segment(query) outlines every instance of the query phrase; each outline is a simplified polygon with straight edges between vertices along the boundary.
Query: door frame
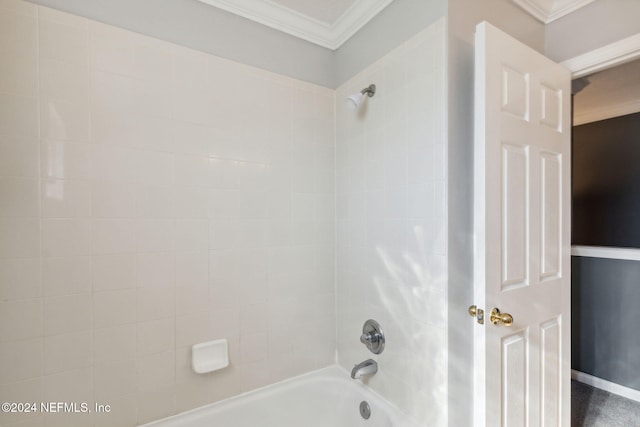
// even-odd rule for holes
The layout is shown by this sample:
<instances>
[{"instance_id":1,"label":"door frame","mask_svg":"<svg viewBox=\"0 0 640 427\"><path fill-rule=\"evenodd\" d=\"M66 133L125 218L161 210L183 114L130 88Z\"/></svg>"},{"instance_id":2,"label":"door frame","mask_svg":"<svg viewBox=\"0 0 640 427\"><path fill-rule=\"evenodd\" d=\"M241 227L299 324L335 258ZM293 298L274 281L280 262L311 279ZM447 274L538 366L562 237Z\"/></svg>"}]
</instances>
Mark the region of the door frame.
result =
<instances>
[{"instance_id":1,"label":"door frame","mask_svg":"<svg viewBox=\"0 0 640 427\"><path fill-rule=\"evenodd\" d=\"M566 60L560 63L572 72L573 79L585 76L600 71L617 66L630 61L640 58L640 33L631 36L593 50Z\"/></svg>"},{"instance_id":2,"label":"door frame","mask_svg":"<svg viewBox=\"0 0 640 427\"><path fill-rule=\"evenodd\" d=\"M572 80L627 63L640 58L640 32L620 40L566 60L560 63L572 72ZM631 399L640 402L640 392L601 379L572 369L571 374L572 379ZM585 247L577 246L572 246L571 255L580 255L581 250ZM586 252L593 252L593 248L587 247ZM599 248L594 250L598 252ZM601 252L597 255L603 255Z\"/></svg>"}]
</instances>

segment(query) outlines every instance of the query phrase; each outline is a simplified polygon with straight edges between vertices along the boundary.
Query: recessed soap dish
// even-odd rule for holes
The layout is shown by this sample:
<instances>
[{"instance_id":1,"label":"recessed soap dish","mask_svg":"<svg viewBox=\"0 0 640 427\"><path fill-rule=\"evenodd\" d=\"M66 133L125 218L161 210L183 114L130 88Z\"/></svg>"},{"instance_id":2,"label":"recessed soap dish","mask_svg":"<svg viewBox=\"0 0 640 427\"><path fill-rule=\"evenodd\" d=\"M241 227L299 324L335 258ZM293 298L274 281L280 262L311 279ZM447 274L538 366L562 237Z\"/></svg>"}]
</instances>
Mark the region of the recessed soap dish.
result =
<instances>
[{"instance_id":1,"label":"recessed soap dish","mask_svg":"<svg viewBox=\"0 0 640 427\"><path fill-rule=\"evenodd\" d=\"M218 340L192 345L192 367L195 372L201 374L207 373L222 369L229 365L228 352L228 343L226 339Z\"/></svg>"}]
</instances>

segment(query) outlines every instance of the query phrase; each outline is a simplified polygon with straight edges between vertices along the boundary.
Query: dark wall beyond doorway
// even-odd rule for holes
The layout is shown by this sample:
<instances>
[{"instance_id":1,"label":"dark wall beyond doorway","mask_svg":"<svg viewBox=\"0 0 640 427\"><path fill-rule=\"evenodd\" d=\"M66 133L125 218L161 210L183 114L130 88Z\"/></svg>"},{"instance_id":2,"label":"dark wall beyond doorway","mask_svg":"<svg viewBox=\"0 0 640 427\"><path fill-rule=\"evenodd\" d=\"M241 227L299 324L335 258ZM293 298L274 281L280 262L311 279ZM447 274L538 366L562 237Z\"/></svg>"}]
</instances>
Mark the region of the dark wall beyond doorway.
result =
<instances>
[{"instance_id":1,"label":"dark wall beyond doorway","mask_svg":"<svg viewBox=\"0 0 640 427\"><path fill-rule=\"evenodd\" d=\"M640 248L640 113L637 113L573 127L573 154L572 177L573 196L572 209L572 244L578 245L625 247Z\"/></svg>"}]
</instances>

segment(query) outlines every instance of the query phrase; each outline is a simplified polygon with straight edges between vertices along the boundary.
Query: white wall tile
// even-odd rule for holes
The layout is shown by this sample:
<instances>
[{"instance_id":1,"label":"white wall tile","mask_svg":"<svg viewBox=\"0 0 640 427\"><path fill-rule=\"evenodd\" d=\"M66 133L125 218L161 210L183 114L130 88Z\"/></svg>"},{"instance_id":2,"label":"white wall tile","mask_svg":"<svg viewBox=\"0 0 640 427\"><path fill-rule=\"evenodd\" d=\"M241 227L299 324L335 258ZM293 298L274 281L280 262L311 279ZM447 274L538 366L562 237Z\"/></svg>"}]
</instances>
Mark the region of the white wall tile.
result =
<instances>
[{"instance_id":1,"label":"white wall tile","mask_svg":"<svg viewBox=\"0 0 640 427\"><path fill-rule=\"evenodd\" d=\"M137 393L137 406L138 410L137 423L144 423L163 418L176 413L176 399L175 392L172 387L165 387L151 391L142 391Z\"/></svg>"},{"instance_id":2,"label":"white wall tile","mask_svg":"<svg viewBox=\"0 0 640 427\"><path fill-rule=\"evenodd\" d=\"M101 182L91 182L91 215L95 218L131 218L135 217L136 207L136 187L129 184Z\"/></svg>"},{"instance_id":3,"label":"white wall tile","mask_svg":"<svg viewBox=\"0 0 640 427\"><path fill-rule=\"evenodd\" d=\"M19 0L3 0L0 4L0 8L4 9L4 10L21 14L28 16L35 17L37 14L37 9L36 5Z\"/></svg>"},{"instance_id":4,"label":"white wall tile","mask_svg":"<svg viewBox=\"0 0 640 427\"><path fill-rule=\"evenodd\" d=\"M239 162L237 167L238 179L238 188L242 190L257 191L263 191L267 190L266 179L268 171L266 164L259 162ZM307 175L312 175L311 171L307 171Z\"/></svg>"},{"instance_id":5,"label":"white wall tile","mask_svg":"<svg viewBox=\"0 0 640 427\"><path fill-rule=\"evenodd\" d=\"M45 337L44 340L43 351L44 371L45 375L75 369L91 366L92 360L92 335L90 331L84 332L75 332Z\"/></svg>"},{"instance_id":6,"label":"white wall tile","mask_svg":"<svg viewBox=\"0 0 640 427\"><path fill-rule=\"evenodd\" d=\"M9 345L3 344L0 348L0 383L3 384L25 380L42 376L43 370L42 366L43 356L43 345L41 337L33 339L23 340L13 342Z\"/></svg>"},{"instance_id":7,"label":"white wall tile","mask_svg":"<svg viewBox=\"0 0 640 427\"><path fill-rule=\"evenodd\" d=\"M135 253L136 245L136 232L137 228L134 220L107 219L103 220L96 220L92 221L91 230L91 245L93 254Z\"/></svg>"},{"instance_id":8,"label":"white wall tile","mask_svg":"<svg viewBox=\"0 0 640 427\"><path fill-rule=\"evenodd\" d=\"M106 402L118 397L129 395L136 392L136 366L135 359L130 359L111 363L106 363L95 366L93 371L94 381L95 399L100 402Z\"/></svg>"},{"instance_id":9,"label":"white wall tile","mask_svg":"<svg viewBox=\"0 0 640 427\"><path fill-rule=\"evenodd\" d=\"M42 295L40 259L36 258L17 258L15 259L0 259L0 283L3 283L0 287L0 299L5 301L36 298Z\"/></svg>"},{"instance_id":10,"label":"white wall tile","mask_svg":"<svg viewBox=\"0 0 640 427\"><path fill-rule=\"evenodd\" d=\"M446 336L446 216L440 214L446 205L445 196L438 195L446 177L444 128L431 125L444 120L445 93L433 88L445 86L444 63L444 28L439 22L399 47L337 90L336 119L337 256L337 340L338 362L347 369L368 355L357 339L353 340L366 319L373 318L381 323L388 337L387 349L378 362L386 367L367 384L422 424L445 425L439 420L446 419L446 407L432 398L418 401L415 397L427 382L430 389L447 390L446 372L414 382L417 372L438 371L430 363L446 345L439 337ZM340 97L371 79L378 85L378 93L358 117L340 110ZM412 355L419 353L435 356L416 361ZM437 301L437 305L431 305L426 301ZM446 364L446 355L439 363Z\"/></svg>"},{"instance_id":11,"label":"white wall tile","mask_svg":"<svg viewBox=\"0 0 640 427\"><path fill-rule=\"evenodd\" d=\"M193 287L209 287L209 255L207 250L196 252L180 252L176 254L176 285L178 288Z\"/></svg>"},{"instance_id":12,"label":"white wall tile","mask_svg":"<svg viewBox=\"0 0 640 427\"><path fill-rule=\"evenodd\" d=\"M126 183L133 183L137 181L140 151L103 145L91 147L91 154L93 161L91 178L96 181L100 181Z\"/></svg>"},{"instance_id":13,"label":"white wall tile","mask_svg":"<svg viewBox=\"0 0 640 427\"><path fill-rule=\"evenodd\" d=\"M89 133L90 123L89 112L86 104L76 103L54 100L45 101L41 101L40 116L40 128L42 137L47 139L72 142L89 142Z\"/></svg>"},{"instance_id":14,"label":"white wall tile","mask_svg":"<svg viewBox=\"0 0 640 427\"><path fill-rule=\"evenodd\" d=\"M5 302L0 302L0 342L4 343L10 341L23 340L40 337L42 334L42 299L31 299Z\"/></svg>"},{"instance_id":15,"label":"white wall tile","mask_svg":"<svg viewBox=\"0 0 640 427\"><path fill-rule=\"evenodd\" d=\"M176 121L173 130L174 148L176 152L199 156L214 156L217 154L214 149L216 137L218 137L219 130L211 127L188 122Z\"/></svg>"},{"instance_id":16,"label":"white wall tile","mask_svg":"<svg viewBox=\"0 0 640 427\"><path fill-rule=\"evenodd\" d=\"M95 365L101 365L128 360L134 360L136 356L137 328L135 323L129 323L112 327L96 329L93 332L93 361Z\"/></svg>"},{"instance_id":17,"label":"white wall tile","mask_svg":"<svg viewBox=\"0 0 640 427\"><path fill-rule=\"evenodd\" d=\"M77 294L71 295L44 298L43 303L43 333L45 337L55 335L65 334L70 332L90 330L92 326L92 299L91 294Z\"/></svg>"},{"instance_id":18,"label":"white wall tile","mask_svg":"<svg viewBox=\"0 0 640 427\"><path fill-rule=\"evenodd\" d=\"M87 48L88 38L86 20L84 19L51 9L39 8L40 19L39 20L39 39L40 57L54 59L85 66L87 65Z\"/></svg>"},{"instance_id":19,"label":"white wall tile","mask_svg":"<svg viewBox=\"0 0 640 427\"><path fill-rule=\"evenodd\" d=\"M5 218L34 218L39 216L39 208L38 197L39 199L38 181L33 179L13 178L6 177L0 179L0 200L2 200L0 207L0 217Z\"/></svg>"},{"instance_id":20,"label":"white wall tile","mask_svg":"<svg viewBox=\"0 0 640 427\"><path fill-rule=\"evenodd\" d=\"M240 263L237 251L233 250L212 250L209 254L209 269L210 273L209 280L211 286L223 286L232 289L237 293L237 286L236 288L239 267Z\"/></svg>"},{"instance_id":21,"label":"white wall tile","mask_svg":"<svg viewBox=\"0 0 640 427\"><path fill-rule=\"evenodd\" d=\"M183 186L194 186L203 185L207 186L209 181L209 158L204 156L183 155L179 155L175 157L176 184Z\"/></svg>"},{"instance_id":22,"label":"white wall tile","mask_svg":"<svg viewBox=\"0 0 640 427\"><path fill-rule=\"evenodd\" d=\"M148 219L146 220L136 220L136 226L137 252L166 252L172 250L175 246L175 220L155 219Z\"/></svg>"},{"instance_id":23,"label":"white wall tile","mask_svg":"<svg viewBox=\"0 0 640 427\"><path fill-rule=\"evenodd\" d=\"M132 103L132 109L137 112L147 115L156 116L164 118L168 118L172 116L171 92L170 88L165 79L143 78L134 80L133 91L134 97Z\"/></svg>"},{"instance_id":24,"label":"white wall tile","mask_svg":"<svg viewBox=\"0 0 640 427\"><path fill-rule=\"evenodd\" d=\"M38 109L37 98L11 94L7 93L0 93L0 133L16 137L27 137L32 138L38 136Z\"/></svg>"},{"instance_id":25,"label":"white wall tile","mask_svg":"<svg viewBox=\"0 0 640 427\"><path fill-rule=\"evenodd\" d=\"M156 185L169 185L174 183L174 159L172 154L159 152L146 152L138 151L134 154L137 158L135 181L141 184Z\"/></svg>"},{"instance_id":26,"label":"white wall tile","mask_svg":"<svg viewBox=\"0 0 640 427\"><path fill-rule=\"evenodd\" d=\"M146 355L138 359L137 374L138 390L143 391L148 391L157 390L166 387L172 386L175 382L175 353L172 351L150 355Z\"/></svg>"},{"instance_id":27,"label":"white wall tile","mask_svg":"<svg viewBox=\"0 0 640 427\"><path fill-rule=\"evenodd\" d=\"M136 304L137 320L141 322L162 319L175 316L175 288L140 288L136 290Z\"/></svg>"},{"instance_id":28,"label":"white wall tile","mask_svg":"<svg viewBox=\"0 0 640 427\"><path fill-rule=\"evenodd\" d=\"M183 315L201 312L206 312L209 307L209 290L208 286L182 286L176 290L176 315Z\"/></svg>"},{"instance_id":29,"label":"white wall tile","mask_svg":"<svg viewBox=\"0 0 640 427\"><path fill-rule=\"evenodd\" d=\"M56 141L46 141L40 146L41 166L41 177L64 179L89 180L92 174L92 156L90 147L86 145L60 142ZM100 160L97 156L96 159Z\"/></svg>"},{"instance_id":30,"label":"white wall tile","mask_svg":"<svg viewBox=\"0 0 640 427\"><path fill-rule=\"evenodd\" d=\"M202 312L196 312L186 315L176 316L176 344L178 347L189 346L214 339L214 330L209 320L209 313L201 311Z\"/></svg>"},{"instance_id":31,"label":"white wall tile","mask_svg":"<svg viewBox=\"0 0 640 427\"><path fill-rule=\"evenodd\" d=\"M35 139L11 137L0 135L0 174L4 176L39 177L39 145Z\"/></svg>"},{"instance_id":32,"label":"white wall tile","mask_svg":"<svg viewBox=\"0 0 640 427\"><path fill-rule=\"evenodd\" d=\"M264 220L241 220L236 223L237 225L235 243L239 248L261 248L266 247L268 234L268 223Z\"/></svg>"},{"instance_id":33,"label":"white wall tile","mask_svg":"<svg viewBox=\"0 0 640 427\"><path fill-rule=\"evenodd\" d=\"M223 189L239 189L239 162L232 160L225 160L213 158L209 160L209 175L208 179L209 184L212 188Z\"/></svg>"},{"instance_id":34,"label":"white wall tile","mask_svg":"<svg viewBox=\"0 0 640 427\"><path fill-rule=\"evenodd\" d=\"M89 22L89 32L91 40L90 55L90 63L92 67L102 70L122 74L132 74L134 67L134 45L131 41L138 38L129 36L128 34L110 26L95 22Z\"/></svg>"},{"instance_id":35,"label":"white wall tile","mask_svg":"<svg viewBox=\"0 0 640 427\"><path fill-rule=\"evenodd\" d=\"M239 205L240 191L236 190L210 190L210 216L216 219L235 219L239 214Z\"/></svg>"},{"instance_id":36,"label":"white wall tile","mask_svg":"<svg viewBox=\"0 0 640 427\"><path fill-rule=\"evenodd\" d=\"M209 113L211 109L209 106L209 99L207 91L205 90L207 86L206 67L207 60L206 56L199 52L182 50L176 54L174 65L174 79L172 87L172 97L171 101L174 107L173 112L174 117L182 121L203 124L207 124L209 120Z\"/></svg>"},{"instance_id":37,"label":"white wall tile","mask_svg":"<svg viewBox=\"0 0 640 427\"><path fill-rule=\"evenodd\" d=\"M82 368L49 375L44 377L44 395L45 401L55 401L81 402L92 396L92 373L90 368Z\"/></svg>"},{"instance_id":38,"label":"white wall tile","mask_svg":"<svg viewBox=\"0 0 640 427\"><path fill-rule=\"evenodd\" d=\"M135 255L131 254L119 254L117 255L106 255L94 256L92 259L92 283L94 291L136 288Z\"/></svg>"},{"instance_id":39,"label":"white wall tile","mask_svg":"<svg viewBox=\"0 0 640 427\"><path fill-rule=\"evenodd\" d=\"M209 238L208 233L209 221L205 219L178 219L176 222L176 251L207 251L208 249Z\"/></svg>"},{"instance_id":40,"label":"white wall tile","mask_svg":"<svg viewBox=\"0 0 640 427\"><path fill-rule=\"evenodd\" d=\"M42 280L43 296L48 297L91 292L91 258L88 256L70 256L64 257L42 258Z\"/></svg>"},{"instance_id":41,"label":"white wall tile","mask_svg":"<svg viewBox=\"0 0 640 427\"><path fill-rule=\"evenodd\" d=\"M51 99L75 104L88 105L89 95L88 86L88 69L84 66L63 61L43 58L40 61L40 94L43 99Z\"/></svg>"},{"instance_id":42,"label":"white wall tile","mask_svg":"<svg viewBox=\"0 0 640 427\"><path fill-rule=\"evenodd\" d=\"M59 256L86 255L91 253L91 242L92 224L90 220L84 219L47 219L42 221L42 255L54 257Z\"/></svg>"},{"instance_id":43,"label":"white wall tile","mask_svg":"<svg viewBox=\"0 0 640 427\"><path fill-rule=\"evenodd\" d=\"M242 363L253 362L259 361L265 359L267 355L268 344L267 343L267 333L249 333L247 334L242 334L240 340L240 359Z\"/></svg>"},{"instance_id":44,"label":"white wall tile","mask_svg":"<svg viewBox=\"0 0 640 427\"><path fill-rule=\"evenodd\" d=\"M33 358L22 358L20 369L0 372L12 391L0 384L0 394L17 397L32 390L29 399L106 400L122 409L108 417L34 417L36 425L135 425L332 363L335 346L334 327L313 346L303 339L289 341L290 359L268 358L269 338L301 334L308 325L296 323L310 307L303 303L333 295L333 263L325 260L334 238L334 92L72 15L14 0L0 3L0 55L8 65L0 73L0 197L11 202L0 210L0 342L9 344L0 353L2 361L15 361L18 353L29 350ZM216 376L215 384L192 376L186 359L192 343L228 337L235 365ZM281 299L291 298L278 323L270 323L268 313L281 309ZM335 316L312 313L311 317L331 325ZM285 253L270 264L269 255L273 247ZM253 99L249 106L238 99Z\"/></svg>"},{"instance_id":45,"label":"white wall tile","mask_svg":"<svg viewBox=\"0 0 640 427\"><path fill-rule=\"evenodd\" d=\"M176 216L179 218L206 218L209 216L210 200L210 190L203 187L186 187L182 186L176 188Z\"/></svg>"},{"instance_id":46,"label":"white wall tile","mask_svg":"<svg viewBox=\"0 0 640 427\"><path fill-rule=\"evenodd\" d=\"M176 385L176 403L177 411L181 412L196 408L205 405L210 399L210 391L211 385L204 381L199 381L196 379L193 381Z\"/></svg>"},{"instance_id":47,"label":"white wall tile","mask_svg":"<svg viewBox=\"0 0 640 427\"><path fill-rule=\"evenodd\" d=\"M91 186L90 182L82 181L60 180L47 179L42 181L41 195L42 205L42 214L43 218L86 218L91 216L91 203L92 199Z\"/></svg>"},{"instance_id":48,"label":"white wall tile","mask_svg":"<svg viewBox=\"0 0 640 427\"><path fill-rule=\"evenodd\" d=\"M136 257L136 281L137 287L154 288L172 288L175 284L175 256L171 253L155 253L151 254L138 254Z\"/></svg>"},{"instance_id":49,"label":"white wall tile","mask_svg":"<svg viewBox=\"0 0 640 427\"><path fill-rule=\"evenodd\" d=\"M23 13L25 9L19 10L14 5L14 8L5 8L0 13L1 30L0 35L3 41L1 45L3 51L8 50L28 52L35 53L37 49L37 22L34 15L30 13Z\"/></svg>"},{"instance_id":50,"label":"white wall tile","mask_svg":"<svg viewBox=\"0 0 640 427\"><path fill-rule=\"evenodd\" d=\"M136 146L135 137L136 117L129 112L117 110L106 106L93 104L90 109L91 115L91 143L99 145L118 146L122 147L133 148Z\"/></svg>"},{"instance_id":51,"label":"white wall tile","mask_svg":"<svg viewBox=\"0 0 640 427\"><path fill-rule=\"evenodd\" d=\"M175 349L175 322L174 318L166 318L162 319L137 323L137 355L145 355L159 353Z\"/></svg>"},{"instance_id":52,"label":"white wall tile","mask_svg":"<svg viewBox=\"0 0 640 427\"><path fill-rule=\"evenodd\" d=\"M134 55L134 74L136 77L163 81L170 81L172 76L174 52L180 49L171 43L145 36L140 36L136 41Z\"/></svg>"},{"instance_id":53,"label":"white wall tile","mask_svg":"<svg viewBox=\"0 0 640 427\"><path fill-rule=\"evenodd\" d=\"M132 111L133 107L133 95L135 79L125 75L108 72L98 71L92 71L90 79L90 94L93 108L97 107L121 111Z\"/></svg>"},{"instance_id":54,"label":"white wall tile","mask_svg":"<svg viewBox=\"0 0 640 427\"><path fill-rule=\"evenodd\" d=\"M114 290L94 293L93 298L93 327L97 329L132 323L136 321L136 290Z\"/></svg>"},{"instance_id":55,"label":"white wall tile","mask_svg":"<svg viewBox=\"0 0 640 427\"><path fill-rule=\"evenodd\" d=\"M209 228L209 249L234 249L238 247L239 221L235 220L211 220Z\"/></svg>"},{"instance_id":56,"label":"white wall tile","mask_svg":"<svg viewBox=\"0 0 640 427\"><path fill-rule=\"evenodd\" d=\"M175 187L170 186L140 185L136 192L136 216L139 218L172 218L176 216L176 191Z\"/></svg>"},{"instance_id":57,"label":"white wall tile","mask_svg":"<svg viewBox=\"0 0 640 427\"><path fill-rule=\"evenodd\" d=\"M143 150L149 150L167 152L174 152L176 143L174 136L174 129L176 122L160 116L152 116L141 114L130 114L133 122L131 133L132 137L131 146Z\"/></svg>"},{"instance_id":58,"label":"white wall tile","mask_svg":"<svg viewBox=\"0 0 640 427\"><path fill-rule=\"evenodd\" d=\"M6 93L12 93L17 95L34 96L37 94L37 55L32 51L18 51L7 50L0 52L0 57L4 62L11 61L11 67L3 67L0 73L0 91Z\"/></svg>"}]
</instances>

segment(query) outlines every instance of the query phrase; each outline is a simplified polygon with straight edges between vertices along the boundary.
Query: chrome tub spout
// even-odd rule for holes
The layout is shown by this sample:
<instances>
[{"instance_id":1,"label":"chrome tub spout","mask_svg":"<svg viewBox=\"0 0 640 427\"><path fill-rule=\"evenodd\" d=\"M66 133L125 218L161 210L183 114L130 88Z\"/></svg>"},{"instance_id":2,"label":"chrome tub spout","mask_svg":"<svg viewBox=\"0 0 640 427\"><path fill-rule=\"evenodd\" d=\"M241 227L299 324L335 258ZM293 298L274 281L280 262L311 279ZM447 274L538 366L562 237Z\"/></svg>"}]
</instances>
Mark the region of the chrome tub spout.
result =
<instances>
[{"instance_id":1,"label":"chrome tub spout","mask_svg":"<svg viewBox=\"0 0 640 427\"><path fill-rule=\"evenodd\" d=\"M377 362L371 359L369 359L355 365L351 372L351 378L358 379L367 376L371 376L377 373L378 369Z\"/></svg>"}]
</instances>

